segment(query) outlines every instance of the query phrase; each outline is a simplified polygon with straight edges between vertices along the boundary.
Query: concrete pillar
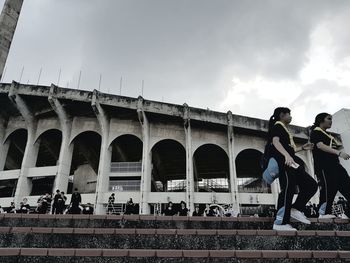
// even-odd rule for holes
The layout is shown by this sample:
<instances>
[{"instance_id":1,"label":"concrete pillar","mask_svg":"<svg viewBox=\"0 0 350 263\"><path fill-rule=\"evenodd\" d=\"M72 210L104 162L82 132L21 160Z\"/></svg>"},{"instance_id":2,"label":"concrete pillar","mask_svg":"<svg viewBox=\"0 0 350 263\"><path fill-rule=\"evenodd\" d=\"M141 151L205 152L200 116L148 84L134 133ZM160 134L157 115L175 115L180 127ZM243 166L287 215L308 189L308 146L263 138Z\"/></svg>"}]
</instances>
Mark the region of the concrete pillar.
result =
<instances>
[{"instance_id":1,"label":"concrete pillar","mask_svg":"<svg viewBox=\"0 0 350 263\"><path fill-rule=\"evenodd\" d=\"M279 180L275 180L271 185L271 190L274 200L276 207L277 207L278 198L280 190Z\"/></svg>"},{"instance_id":2,"label":"concrete pillar","mask_svg":"<svg viewBox=\"0 0 350 263\"><path fill-rule=\"evenodd\" d=\"M5 143L4 140L5 140L5 136L6 126L7 126L6 121L2 118L0 118L0 171L3 171L4 169L5 164L7 156L10 143L9 140Z\"/></svg>"},{"instance_id":3,"label":"concrete pillar","mask_svg":"<svg viewBox=\"0 0 350 263\"><path fill-rule=\"evenodd\" d=\"M139 95L138 101L137 112L138 116L142 129L143 148L142 155L142 162L141 181L141 185L140 190L141 194L140 199L140 214L150 214L149 199L149 195L151 191L152 165L152 155L149 148L150 134L150 129L148 120L146 115L143 109L143 98Z\"/></svg>"},{"instance_id":4,"label":"concrete pillar","mask_svg":"<svg viewBox=\"0 0 350 263\"><path fill-rule=\"evenodd\" d=\"M62 133L62 140L61 144L59 157L58 162L58 168L54 183L53 191L57 191L55 190L58 189L67 193L68 187L68 183L72 158L73 150L74 146L73 143L70 144L71 131L72 127L72 119L66 111L61 103L55 96L57 87L52 84L50 90L48 100L51 106L56 113L60 122L61 129Z\"/></svg>"},{"instance_id":5,"label":"concrete pillar","mask_svg":"<svg viewBox=\"0 0 350 263\"><path fill-rule=\"evenodd\" d=\"M192 141L191 131L190 116L190 111L188 106L185 102L184 107L184 117L183 115L184 123L185 136L186 148L186 202L187 206L190 210L190 212L194 212L194 175L193 166Z\"/></svg>"},{"instance_id":6,"label":"concrete pillar","mask_svg":"<svg viewBox=\"0 0 350 263\"><path fill-rule=\"evenodd\" d=\"M308 150L309 151L306 151L307 162L309 169L309 171L308 171L313 178L317 181L318 181L317 177L315 173L314 167L314 163L313 159L312 152ZM319 197L320 193L318 188L318 192L317 190L316 194L309 200L313 203L318 203L319 201Z\"/></svg>"},{"instance_id":7,"label":"concrete pillar","mask_svg":"<svg viewBox=\"0 0 350 263\"><path fill-rule=\"evenodd\" d=\"M20 173L15 194L15 203L17 204L21 201L24 196L30 195L32 185L31 180L27 177L28 169L35 166L39 149L39 145L35 143L35 137L37 126L37 121L32 113L26 103L21 96L17 94L17 89L18 83L14 82L13 81L8 95L13 104L17 107L18 111L20 112L24 119L27 127L28 137L25 150L24 155L21 166Z\"/></svg>"},{"instance_id":8,"label":"concrete pillar","mask_svg":"<svg viewBox=\"0 0 350 263\"><path fill-rule=\"evenodd\" d=\"M230 188L231 200L234 211L238 213L240 212L240 205L238 188L238 184L236 170L235 162L234 141L234 127L233 116L231 111L230 110L227 114L228 122L228 141L229 163L229 168Z\"/></svg>"},{"instance_id":9,"label":"concrete pillar","mask_svg":"<svg viewBox=\"0 0 350 263\"><path fill-rule=\"evenodd\" d=\"M6 0L0 17L0 79L2 79L4 69L10 48L15 31L19 17L23 2L23 0Z\"/></svg>"},{"instance_id":10,"label":"concrete pillar","mask_svg":"<svg viewBox=\"0 0 350 263\"><path fill-rule=\"evenodd\" d=\"M95 210L95 214L105 214L105 210L103 204L109 201L104 199L104 193L108 192L109 182L110 167L111 163L112 151L110 146L109 148L109 137L110 123L110 119L100 104L98 100L98 91L94 90L91 104L100 125L102 133L101 147L100 154L99 165L97 179L96 189Z\"/></svg>"}]
</instances>

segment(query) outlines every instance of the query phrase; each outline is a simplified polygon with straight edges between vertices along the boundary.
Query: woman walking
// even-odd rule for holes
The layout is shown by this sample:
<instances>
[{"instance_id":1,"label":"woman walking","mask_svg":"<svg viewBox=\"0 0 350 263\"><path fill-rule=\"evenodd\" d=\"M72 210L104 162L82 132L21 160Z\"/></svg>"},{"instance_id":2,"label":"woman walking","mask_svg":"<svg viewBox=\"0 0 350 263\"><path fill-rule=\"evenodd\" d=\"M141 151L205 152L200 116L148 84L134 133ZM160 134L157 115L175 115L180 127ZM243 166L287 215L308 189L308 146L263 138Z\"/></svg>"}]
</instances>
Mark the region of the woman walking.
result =
<instances>
[{"instance_id":1,"label":"woman walking","mask_svg":"<svg viewBox=\"0 0 350 263\"><path fill-rule=\"evenodd\" d=\"M327 113L320 113L315 118L315 122L311 129L312 131L310 136L310 140L315 146L313 150L314 164L315 172L320 183L320 197L319 218L335 218L336 216L332 214L332 205L335 197L338 191L349 201L350 199L350 178L344 167L340 164L339 159L349 160L350 155L341 149L342 145L326 130L332 127L332 116Z\"/></svg>"},{"instance_id":2,"label":"woman walking","mask_svg":"<svg viewBox=\"0 0 350 263\"><path fill-rule=\"evenodd\" d=\"M311 150L313 146L310 142L299 148L296 147L293 137L288 128L288 126L292 119L289 108L279 107L274 110L273 116L271 116L269 123L268 142L271 146L270 157L274 158L277 161L279 169L279 181L281 189L278 199L276 219L273 226L273 230L297 230L289 224L291 217L296 220L310 225L310 222L302 212L310 198L317 192L317 182L304 170L303 166L297 163L295 153L304 150ZM299 188L299 192L298 196L293 204L292 203L296 184Z\"/></svg>"}]
</instances>

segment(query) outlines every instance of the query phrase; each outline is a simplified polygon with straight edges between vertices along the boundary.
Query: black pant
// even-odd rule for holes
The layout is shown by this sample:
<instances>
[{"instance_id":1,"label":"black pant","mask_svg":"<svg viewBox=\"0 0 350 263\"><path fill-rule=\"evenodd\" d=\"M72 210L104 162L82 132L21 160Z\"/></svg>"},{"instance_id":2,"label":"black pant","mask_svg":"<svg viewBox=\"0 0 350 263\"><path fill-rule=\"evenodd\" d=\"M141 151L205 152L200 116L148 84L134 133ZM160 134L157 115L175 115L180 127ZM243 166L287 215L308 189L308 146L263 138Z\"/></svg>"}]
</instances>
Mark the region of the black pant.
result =
<instances>
[{"instance_id":1,"label":"black pant","mask_svg":"<svg viewBox=\"0 0 350 263\"><path fill-rule=\"evenodd\" d=\"M300 211L304 211L306 205L310 198L316 193L317 189L317 184L315 180L306 172L302 166L297 169L292 168L287 166L283 163L279 161L279 180L281 191L278 198L277 215L275 223L278 224L288 224L290 221L290 212L292 207ZM299 193L297 198L293 204L292 204L294 193L295 195L296 185L299 189Z\"/></svg>"},{"instance_id":2,"label":"black pant","mask_svg":"<svg viewBox=\"0 0 350 263\"><path fill-rule=\"evenodd\" d=\"M316 174L320 182L320 214L332 214L332 207L334 199L338 191L349 201L350 199L350 178L347 172L343 166L339 163L326 166L322 167L324 168L317 169Z\"/></svg>"}]
</instances>

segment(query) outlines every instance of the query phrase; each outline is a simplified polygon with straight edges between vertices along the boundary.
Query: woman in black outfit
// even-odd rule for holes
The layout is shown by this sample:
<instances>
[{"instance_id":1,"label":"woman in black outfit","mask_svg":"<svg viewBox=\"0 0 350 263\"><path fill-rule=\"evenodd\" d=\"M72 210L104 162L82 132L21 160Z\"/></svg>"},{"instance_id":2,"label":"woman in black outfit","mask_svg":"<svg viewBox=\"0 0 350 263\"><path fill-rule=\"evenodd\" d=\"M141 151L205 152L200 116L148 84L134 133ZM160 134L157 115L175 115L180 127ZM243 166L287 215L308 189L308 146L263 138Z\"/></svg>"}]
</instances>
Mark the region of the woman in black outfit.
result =
<instances>
[{"instance_id":1,"label":"woman in black outfit","mask_svg":"<svg viewBox=\"0 0 350 263\"><path fill-rule=\"evenodd\" d=\"M274 109L274 113L269 122L268 143L271 147L270 154L277 162L279 167L279 181L281 189L278 199L276 219L273 226L273 230L297 230L289 224L291 217L303 223L310 224L310 222L302 212L305 208L306 204L309 200L317 191L317 182L304 170L303 166L297 163L295 153L302 150L311 150L313 145L309 143L305 144L301 147L297 148L294 142L293 137L288 128L292 118L290 114L290 109L282 107ZM300 191L297 198L293 204L292 203L296 185L298 185Z\"/></svg>"},{"instance_id":2,"label":"woman in black outfit","mask_svg":"<svg viewBox=\"0 0 350 263\"><path fill-rule=\"evenodd\" d=\"M319 218L335 218L336 216L332 214L332 205L337 192L339 191L349 202L350 198L350 179L348 173L340 163L339 158L349 161L350 155L341 149L342 145L326 130L332 127L332 116L327 113L321 113L316 116L310 137L310 141L314 143L315 145L313 152L315 172L320 182L320 197Z\"/></svg>"},{"instance_id":3,"label":"woman in black outfit","mask_svg":"<svg viewBox=\"0 0 350 263\"><path fill-rule=\"evenodd\" d=\"M170 202L168 202L167 207L163 210L162 214L166 216L174 216L176 213L176 211L173 206L173 204L170 200Z\"/></svg>"},{"instance_id":4,"label":"woman in black outfit","mask_svg":"<svg viewBox=\"0 0 350 263\"><path fill-rule=\"evenodd\" d=\"M181 216L188 216L188 212L190 211L186 208L186 203L183 201L181 201L180 204L180 208L178 212L178 215Z\"/></svg>"}]
</instances>

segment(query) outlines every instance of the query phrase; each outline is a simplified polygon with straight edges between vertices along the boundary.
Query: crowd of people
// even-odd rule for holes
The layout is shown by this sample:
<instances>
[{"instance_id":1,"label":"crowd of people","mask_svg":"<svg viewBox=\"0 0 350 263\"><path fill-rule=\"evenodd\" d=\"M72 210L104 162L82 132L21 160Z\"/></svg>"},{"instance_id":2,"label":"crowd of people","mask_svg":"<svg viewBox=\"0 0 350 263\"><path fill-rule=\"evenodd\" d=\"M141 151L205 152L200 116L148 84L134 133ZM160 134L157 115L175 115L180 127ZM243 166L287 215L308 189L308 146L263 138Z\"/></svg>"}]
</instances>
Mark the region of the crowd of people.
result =
<instances>
[{"instance_id":1,"label":"crowd of people","mask_svg":"<svg viewBox=\"0 0 350 263\"><path fill-rule=\"evenodd\" d=\"M46 193L38 199L35 207L32 207L28 202L28 198L23 198L23 199L16 208L15 202L11 202L10 206L4 209L0 205L0 213L22 213L27 214L31 213L42 214L94 214L94 206L90 203L85 204L87 205L82 205L82 201L81 196L76 187L72 194L70 203L68 205L66 204L67 198L64 192L57 189L55 194Z\"/></svg>"},{"instance_id":2,"label":"crowd of people","mask_svg":"<svg viewBox=\"0 0 350 263\"><path fill-rule=\"evenodd\" d=\"M167 216L196 216L201 217L199 216L208 217L235 217L239 216L239 212L238 214L233 208L232 205L225 205L223 206L215 204L206 204L206 207L203 209L200 208L200 206L196 205L193 212L191 213L189 209L187 208L186 203L187 202L181 201L179 205L175 205L170 200L166 206L161 212L162 215Z\"/></svg>"},{"instance_id":3,"label":"crowd of people","mask_svg":"<svg viewBox=\"0 0 350 263\"><path fill-rule=\"evenodd\" d=\"M133 199L131 198L123 205L121 211L118 211L117 207L116 209L115 199L115 195L116 194L112 193L108 200L107 207L107 214L120 214L120 213L128 215L133 214L139 214L139 205L133 202Z\"/></svg>"}]
</instances>

